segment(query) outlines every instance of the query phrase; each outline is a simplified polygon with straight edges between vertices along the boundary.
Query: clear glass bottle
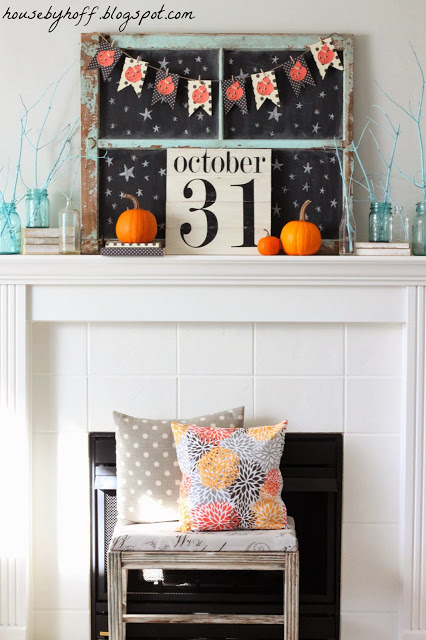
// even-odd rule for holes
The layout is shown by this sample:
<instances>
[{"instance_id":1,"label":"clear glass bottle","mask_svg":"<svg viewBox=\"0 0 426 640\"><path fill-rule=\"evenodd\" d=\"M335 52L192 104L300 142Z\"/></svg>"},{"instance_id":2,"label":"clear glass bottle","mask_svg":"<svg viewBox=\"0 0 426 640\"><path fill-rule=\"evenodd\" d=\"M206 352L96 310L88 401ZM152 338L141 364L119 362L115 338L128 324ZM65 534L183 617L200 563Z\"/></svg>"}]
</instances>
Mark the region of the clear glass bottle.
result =
<instances>
[{"instance_id":1,"label":"clear glass bottle","mask_svg":"<svg viewBox=\"0 0 426 640\"><path fill-rule=\"evenodd\" d=\"M413 221L412 230L412 254L420 256L426 256L426 202L418 202L416 206L416 215Z\"/></svg>"},{"instance_id":2,"label":"clear glass bottle","mask_svg":"<svg viewBox=\"0 0 426 640\"><path fill-rule=\"evenodd\" d=\"M393 212L391 222L391 242L406 242L410 243L410 223L409 216L404 214L404 207L402 206L396 205Z\"/></svg>"},{"instance_id":3,"label":"clear glass bottle","mask_svg":"<svg viewBox=\"0 0 426 640\"><path fill-rule=\"evenodd\" d=\"M72 199L67 196L65 208L60 211L58 215L59 235L59 254L81 254L81 227L80 214L78 210L73 208Z\"/></svg>"},{"instance_id":4,"label":"clear glass bottle","mask_svg":"<svg viewBox=\"0 0 426 640\"><path fill-rule=\"evenodd\" d=\"M391 230L392 210L390 202L372 202L370 207L369 224L369 242L390 242L391 238Z\"/></svg>"},{"instance_id":5,"label":"clear glass bottle","mask_svg":"<svg viewBox=\"0 0 426 640\"><path fill-rule=\"evenodd\" d=\"M339 255L355 255L356 229L356 224L352 209L349 203L345 202L342 216L339 227Z\"/></svg>"},{"instance_id":6,"label":"clear glass bottle","mask_svg":"<svg viewBox=\"0 0 426 640\"><path fill-rule=\"evenodd\" d=\"M2 203L0 206L0 254L19 254L21 251L21 223L19 215L16 210L15 203Z\"/></svg>"},{"instance_id":7,"label":"clear glass bottle","mask_svg":"<svg viewBox=\"0 0 426 640\"><path fill-rule=\"evenodd\" d=\"M27 191L26 202L26 226L30 228L48 228L50 224L50 207L47 190L45 189L30 189Z\"/></svg>"}]
</instances>

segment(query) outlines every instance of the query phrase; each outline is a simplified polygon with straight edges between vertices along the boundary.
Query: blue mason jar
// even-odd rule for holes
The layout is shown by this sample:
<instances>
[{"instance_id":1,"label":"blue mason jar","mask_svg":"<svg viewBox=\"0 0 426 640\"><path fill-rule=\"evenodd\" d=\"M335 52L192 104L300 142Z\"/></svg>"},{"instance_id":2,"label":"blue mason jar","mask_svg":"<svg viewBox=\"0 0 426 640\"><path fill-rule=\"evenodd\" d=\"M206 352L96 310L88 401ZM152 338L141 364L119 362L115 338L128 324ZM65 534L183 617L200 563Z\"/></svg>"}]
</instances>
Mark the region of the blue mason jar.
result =
<instances>
[{"instance_id":1,"label":"blue mason jar","mask_svg":"<svg viewBox=\"0 0 426 640\"><path fill-rule=\"evenodd\" d=\"M412 254L420 256L426 256L426 202L418 202L416 206L416 215L414 218L412 228Z\"/></svg>"},{"instance_id":2,"label":"blue mason jar","mask_svg":"<svg viewBox=\"0 0 426 640\"><path fill-rule=\"evenodd\" d=\"M48 194L46 189L30 189L27 191L26 202L26 226L30 228L48 228L50 224L50 206L48 198Z\"/></svg>"},{"instance_id":3,"label":"blue mason jar","mask_svg":"<svg viewBox=\"0 0 426 640\"><path fill-rule=\"evenodd\" d=\"M0 206L0 254L19 254L21 250L21 221L16 209L15 203L2 203Z\"/></svg>"},{"instance_id":4,"label":"blue mason jar","mask_svg":"<svg viewBox=\"0 0 426 640\"><path fill-rule=\"evenodd\" d=\"M372 202L370 207L369 224L369 242L391 242L392 213L391 202Z\"/></svg>"}]
</instances>

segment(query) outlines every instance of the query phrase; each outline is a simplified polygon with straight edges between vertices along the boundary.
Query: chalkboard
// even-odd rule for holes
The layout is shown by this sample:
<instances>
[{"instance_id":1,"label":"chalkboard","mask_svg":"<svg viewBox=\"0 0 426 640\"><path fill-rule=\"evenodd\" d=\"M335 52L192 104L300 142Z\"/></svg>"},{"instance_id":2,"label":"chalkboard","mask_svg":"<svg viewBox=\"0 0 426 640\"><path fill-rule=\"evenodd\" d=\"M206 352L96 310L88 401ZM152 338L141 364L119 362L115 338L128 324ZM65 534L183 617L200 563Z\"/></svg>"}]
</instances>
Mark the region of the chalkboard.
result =
<instances>
[{"instance_id":1,"label":"chalkboard","mask_svg":"<svg viewBox=\"0 0 426 640\"><path fill-rule=\"evenodd\" d=\"M333 35L333 41L344 71L329 66L324 79L320 75L309 47L319 39L319 35L181 34L123 35L105 36L124 52L150 63L140 98L130 86L117 93L123 62L119 62L106 82L102 81L98 71L87 71L87 66L99 46L100 34L82 34L82 147L86 151L82 164L83 253L97 253L99 248L98 238L115 238L115 223L120 213L132 205L123 195L129 192L139 198L141 206L152 211L158 220L158 238L165 238L166 214L167 149L182 146L223 149L272 148L271 183L271 232L278 236L284 223L298 217L301 206L306 199L313 201L307 211L308 219L320 226L323 239L336 240L342 211L343 189L334 147L338 147L346 173L350 155L342 152L351 144L353 123L352 112L353 37L349 35ZM165 102L152 103L156 67L181 75L174 110ZM192 77L212 81L212 116L198 108L190 117L188 111L188 82ZM267 99L257 110L250 74L275 69L280 106ZM247 114L235 106L226 114L223 107L220 80L233 78L246 81ZM281 65L302 55L313 78L315 85L305 85L297 96Z\"/></svg>"}]
</instances>

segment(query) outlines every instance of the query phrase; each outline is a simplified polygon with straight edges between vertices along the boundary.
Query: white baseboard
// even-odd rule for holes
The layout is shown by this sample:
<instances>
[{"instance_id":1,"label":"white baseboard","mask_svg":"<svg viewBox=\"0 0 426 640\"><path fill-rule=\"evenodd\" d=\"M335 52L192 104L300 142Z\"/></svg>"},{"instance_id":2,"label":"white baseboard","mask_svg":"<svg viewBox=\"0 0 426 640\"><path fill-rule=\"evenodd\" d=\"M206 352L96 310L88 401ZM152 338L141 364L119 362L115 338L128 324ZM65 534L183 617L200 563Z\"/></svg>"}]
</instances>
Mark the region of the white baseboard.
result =
<instances>
[{"instance_id":1,"label":"white baseboard","mask_svg":"<svg viewBox=\"0 0 426 640\"><path fill-rule=\"evenodd\" d=\"M420 630L416 631L404 631L402 635L402 640L426 640L426 630Z\"/></svg>"},{"instance_id":2,"label":"white baseboard","mask_svg":"<svg viewBox=\"0 0 426 640\"><path fill-rule=\"evenodd\" d=\"M26 640L26 631L25 627L13 627L7 626L9 627L0 627L0 640Z\"/></svg>"}]
</instances>

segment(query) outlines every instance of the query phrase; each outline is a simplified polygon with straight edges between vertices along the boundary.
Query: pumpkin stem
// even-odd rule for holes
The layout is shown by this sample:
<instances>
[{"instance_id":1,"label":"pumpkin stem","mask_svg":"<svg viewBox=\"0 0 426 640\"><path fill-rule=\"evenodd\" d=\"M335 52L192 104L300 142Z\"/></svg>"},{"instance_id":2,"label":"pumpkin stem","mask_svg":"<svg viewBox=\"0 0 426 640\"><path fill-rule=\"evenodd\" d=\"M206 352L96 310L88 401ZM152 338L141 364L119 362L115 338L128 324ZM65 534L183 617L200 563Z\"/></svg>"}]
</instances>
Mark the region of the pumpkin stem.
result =
<instances>
[{"instance_id":1,"label":"pumpkin stem","mask_svg":"<svg viewBox=\"0 0 426 640\"><path fill-rule=\"evenodd\" d=\"M131 200L134 206L134 209L138 209L140 208L139 203L136 197L130 194L124 194L124 196L123 197Z\"/></svg>"},{"instance_id":2,"label":"pumpkin stem","mask_svg":"<svg viewBox=\"0 0 426 640\"><path fill-rule=\"evenodd\" d=\"M305 216L306 210L309 205L311 202L310 200L306 200L302 206L300 212L299 220L301 221L305 221Z\"/></svg>"},{"instance_id":3,"label":"pumpkin stem","mask_svg":"<svg viewBox=\"0 0 426 640\"><path fill-rule=\"evenodd\" d=\"M263 229L265 232L267 237L269 237L271 235L269 231L267 229Z\"/></svg>"}]
</instances>

